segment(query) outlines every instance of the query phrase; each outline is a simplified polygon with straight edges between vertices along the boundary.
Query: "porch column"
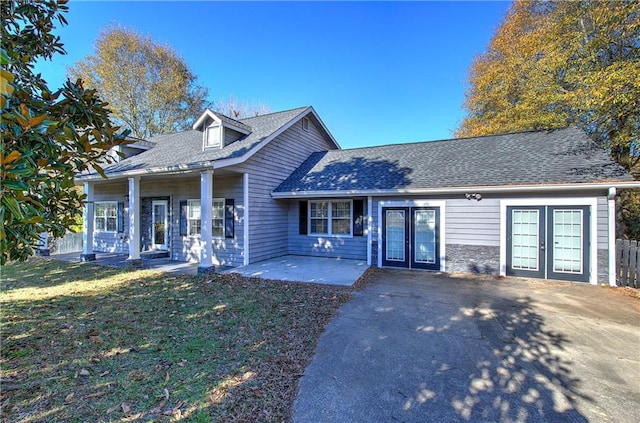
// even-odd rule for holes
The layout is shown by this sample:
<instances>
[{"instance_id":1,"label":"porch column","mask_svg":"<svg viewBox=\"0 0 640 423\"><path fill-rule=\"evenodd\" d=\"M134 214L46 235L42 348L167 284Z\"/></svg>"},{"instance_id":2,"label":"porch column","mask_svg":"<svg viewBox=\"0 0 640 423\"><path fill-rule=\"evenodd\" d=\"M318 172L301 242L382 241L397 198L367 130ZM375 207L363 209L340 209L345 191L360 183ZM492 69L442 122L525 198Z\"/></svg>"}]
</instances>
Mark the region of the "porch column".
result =
<instances>
[{"instance_id":1,"label":"porch column","mask_svg":"<svg viewBox=\"0 0 640 423\"><path fill-rule=\"evenodd\" d=\"M244 172L243 177L243 203L244 209L243 216L243 231L244 241L243 239L244 253L243 264L248 266L249 262L249 174Z\"/></svg>"},{"instance_id":2,"label":"porch column","mask_svg":"<svg viewBox=\"0 0 640 423\"><path fill-rule=\"evenodd\" d=\"M372 206L372 197L368 195L367 200L367 227L366 225L367 231L367 265L370 266L372 265Z\"/></svg>"},{"instance_id":3,"label":"porch column","mask_svg":"<svg viewBox=\"0 0 640 423\"><path fill-rule=\"evenodd\" d=\"M616 269L617 265L616 260L616 206L615 201L616 191L616 187L610 187L608 193L608 281L610 286L617 286Z\"/></svg>"},{"instance_id":4,"label":"porch column","mask_svg":"<svg viewBox=\"0 0 640 423\"><path fill-rule=\"evenodd\" d=\"M130 266L138 267L142 265L142 261L140 255L140 182L140 176L128 178L129 211L129 255L127 262Z\"/></svg>"},{"instance_id":5,"label":"porch column","mask_svg":"<svg viewBox=\"0 0 640 423\"><path fill-rule=\"evenodd\" d=\"M201 193L201 242L200 263L198 269L198 273L209 273L214 271L212 259L213 254L212 241L212 211L213 189L213 170L207 170L200 173Z\"/></svg>"},{"instance_id":6,"label":"porch column","mask_svg":"<svg viewBox=\"0 0 640 423\"><path fill-rule=\"evenodd\" d=\"M83 186L83 191L86 196L85 201L85 205L83 213L83 251L80 257L81 261L92 261L96 259L93 249L94 217L94 185L90 182L85 182Z\"/></svg>"}]
</instances>

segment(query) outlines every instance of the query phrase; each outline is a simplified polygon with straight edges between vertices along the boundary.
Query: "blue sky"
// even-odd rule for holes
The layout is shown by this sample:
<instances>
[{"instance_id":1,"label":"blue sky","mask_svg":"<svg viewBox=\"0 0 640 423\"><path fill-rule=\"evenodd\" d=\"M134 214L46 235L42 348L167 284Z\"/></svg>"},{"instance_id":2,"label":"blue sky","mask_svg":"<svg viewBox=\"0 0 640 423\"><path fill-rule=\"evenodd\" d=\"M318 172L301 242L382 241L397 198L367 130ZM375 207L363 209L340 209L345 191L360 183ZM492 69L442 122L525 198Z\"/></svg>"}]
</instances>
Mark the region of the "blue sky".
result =
<instances>
[{"instance_id":1,"label":"blue sky","mask_svg":"<svg viewBox=\"0 0 640 423\"><path fill-rule=\"evenodd\" d=\"M208 88L211 101L229 97L266 103L273 111L309 105L314 107L343 148L450 138L465 114L462 108L468 71L474 56L485 51L487 44L504 17L510 2L500 2L172 2L130 1L110 2L71 1L67 18L69 25L58 30L67 51L67 56L56 56L53 61L40 63L37 67L52 88L60 87L65 77L66 68L92 52L99 31L111 22L133 28L159 42L169 44L183 57L203 85Z\"/></svg>"}]
</instances>

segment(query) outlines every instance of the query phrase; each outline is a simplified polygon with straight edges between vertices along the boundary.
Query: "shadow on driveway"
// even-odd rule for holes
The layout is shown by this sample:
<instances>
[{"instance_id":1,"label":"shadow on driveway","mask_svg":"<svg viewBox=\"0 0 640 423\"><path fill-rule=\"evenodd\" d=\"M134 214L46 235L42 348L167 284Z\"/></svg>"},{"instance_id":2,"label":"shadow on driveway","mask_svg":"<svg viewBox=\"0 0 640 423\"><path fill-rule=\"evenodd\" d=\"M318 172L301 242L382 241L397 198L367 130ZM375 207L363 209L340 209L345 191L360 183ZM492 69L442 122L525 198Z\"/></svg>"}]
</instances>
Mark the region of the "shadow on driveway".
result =
<instances>
[{"instance_id":1,"label":"shadow on driveway","mask_svg":"<svg viewBox=\"0 0 640 423\"><path fill-rule=\"evenodd\" d=\"M487 278L459 279L423 272L377 270L372 283L356 293L327 327L317 346L315 357L302 378L294 409L293 422L336 422L347 421L370 422L443 422L466 421L534 422L639 421L635 405L640 386L637 380L638 361L615 360L615 349L638 350L637 300L612 293L605 288L578 284ZM582 307L581 298L588 293L596 303L603 293L622 300L629 312L616 322L604 320Z\"/></svg>"}]
</instances>

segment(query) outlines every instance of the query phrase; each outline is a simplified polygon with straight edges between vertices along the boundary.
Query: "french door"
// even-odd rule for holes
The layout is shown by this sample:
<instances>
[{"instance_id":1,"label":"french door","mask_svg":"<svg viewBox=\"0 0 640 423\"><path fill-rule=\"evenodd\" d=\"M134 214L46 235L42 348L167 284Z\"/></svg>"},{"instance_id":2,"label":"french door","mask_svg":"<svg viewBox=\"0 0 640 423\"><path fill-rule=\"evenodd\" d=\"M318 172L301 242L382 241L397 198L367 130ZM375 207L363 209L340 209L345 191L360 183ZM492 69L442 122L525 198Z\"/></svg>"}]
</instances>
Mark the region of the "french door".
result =
<instances>
[{"instance_id":1,"label":"french door","mask_svg":"<svg viewBox=\"0 0 640 423\"><path fill-rule=\"evenodd\" d=\"M382 242L382 262L383 266L440 270L439 237L439 208L435 207L382 207L382 225L383 229Z\"/></svg>"},{"instance_id":2,"label":"french door","mask_svg":"<svg viewBox=\"0 0 640 423\"><path fill-rule=\"evenodd\" d=\"M589 206L508 206L507 211L507 274L515 276L581 281L589 281L590 210Z\"/></svg>"},{"instance_id":3,"label":"french door","mask_svg":"<svg viewBox=\"0 0 640 423\"><path fill-rule=\"evenodd\" d=\"M168 249L168 201L164 200L156 200L152 202L152 241L153 249L164 250Z\"/></svg>"}]
</instances>

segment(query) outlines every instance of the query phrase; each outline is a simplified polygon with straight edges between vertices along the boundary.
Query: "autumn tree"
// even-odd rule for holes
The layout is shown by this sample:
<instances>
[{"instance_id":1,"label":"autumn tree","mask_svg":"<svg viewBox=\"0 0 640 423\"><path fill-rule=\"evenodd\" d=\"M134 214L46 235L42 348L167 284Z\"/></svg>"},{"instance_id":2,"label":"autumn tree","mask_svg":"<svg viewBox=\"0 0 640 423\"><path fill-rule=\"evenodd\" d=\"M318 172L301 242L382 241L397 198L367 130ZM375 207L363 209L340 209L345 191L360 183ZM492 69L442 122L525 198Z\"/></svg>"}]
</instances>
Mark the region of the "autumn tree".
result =
<instances>
[{"instance_id":1,"label":"autumn tree","mask_svg":"<svg viewBox=\"0 0 640 423\"><path fill-rule=\"evenodd\" d=\"M0 263L4 264L9 260L24 260L32 254L42 232L49 232L58 237L74 224L83 207L84 195L75 189L74 176L90 167L101 172L100 164L109 160L108 150L124 141L125 134L118 134L119 128L110 124L107 106L93 90L88 90L78 81L67 80L61 88L53 91L39 74L34 74L33 67L38 59L51 60L55 53L64 54L63 43L53 33L56 24L65 25L66 0L32 1L0 1L2 24L0 55L1 70L0 97L2 144L0 151L0 173L2 196L0 202Z\"/></svg>"},{"instance_id":2,"label":"autumn tree","mask_svg":"<svg viewBox=\"0 0 640 423\"><path fill-rule=\"evenodd\" d=\"M214 102L212 106L214 110L235 119L239 119L261 115L271 112L271 108L262 102L251 102L244 100L240 100L232 96L231 96L226 99L221 99Z\"/></svg>"},{"instance_id":3,"label":"autumn tree","mask_svg":"<svg viewBox=\"0 0 640 423\"><path fill-rule=\"evenodd\" d=\"M640 177L640 85L640 5L639 0L623 1L584 1L517 1L513 3L506 17L491 40L486 52L475 58L470 69L469 85L464 106L467 114L457 131L456 136L473 136L494 133L562 127L575 124L581 128L636 178ZM623 222L628 235L640 238L640 195L625 191L621 198Z\"/></svg>"},{"instance_id":4,"label":"autumn tree","mask_svg":"<svg viewBox=\"0 0 640 423\"><path fill-rule=\"evenodd\" d=\"M95 52L68 69L70 77L82 79L87 87L95 87L100 96L108 101L114 121L123 126L130 129L135 137L146 139L154 135L174 132L188 128L209 104L206 99L208 94L207 89L197 84L197 78L189 68L183 59L169 46L156 43L149 37L143 36L131 29L111 26L103 30L95 44Z\"/></svg>"}]
</instances>

